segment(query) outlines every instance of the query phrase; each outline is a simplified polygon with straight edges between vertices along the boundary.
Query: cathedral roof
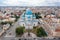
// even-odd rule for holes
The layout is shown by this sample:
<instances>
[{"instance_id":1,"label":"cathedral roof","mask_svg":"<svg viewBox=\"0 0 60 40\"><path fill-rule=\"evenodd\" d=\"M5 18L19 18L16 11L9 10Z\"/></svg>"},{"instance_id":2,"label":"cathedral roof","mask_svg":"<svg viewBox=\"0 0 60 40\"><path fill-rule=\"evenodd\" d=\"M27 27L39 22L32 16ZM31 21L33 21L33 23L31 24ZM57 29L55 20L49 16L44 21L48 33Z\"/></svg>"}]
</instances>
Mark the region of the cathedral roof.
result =
<instances>
[{"instance_id":1,"label":"cathedral roof","mask_svg":"<svg viewBox=\"0 0 60 40\"><path fill-rule=\"evenodd\" d=\"M25 13L27 14L25 15L32 15L32 11L29 9L27 9Z\"/></svg>"}]
</instances>

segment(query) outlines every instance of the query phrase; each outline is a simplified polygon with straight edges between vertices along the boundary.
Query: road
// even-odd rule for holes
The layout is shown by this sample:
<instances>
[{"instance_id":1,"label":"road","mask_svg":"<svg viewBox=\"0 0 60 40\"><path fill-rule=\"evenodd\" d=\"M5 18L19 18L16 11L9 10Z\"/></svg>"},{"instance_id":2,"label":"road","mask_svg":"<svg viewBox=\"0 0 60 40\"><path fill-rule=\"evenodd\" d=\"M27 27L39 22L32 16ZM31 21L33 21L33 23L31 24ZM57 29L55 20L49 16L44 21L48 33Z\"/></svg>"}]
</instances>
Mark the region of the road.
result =
<instances>
[{"instance_id":1,"label":"road","mask_svg":"<svg viewBox=\"0 0 60 40\"><path fill-rule=\"evenodd\" d=\"M20 18L19 19L15 24L14 22L14 25L9 28L0 38L0 40L4 39L2 38L11 37L15 37L16 34L15 33L16 26L17 28L19 26L19 22Z\"/></svg>"}]
</instances>

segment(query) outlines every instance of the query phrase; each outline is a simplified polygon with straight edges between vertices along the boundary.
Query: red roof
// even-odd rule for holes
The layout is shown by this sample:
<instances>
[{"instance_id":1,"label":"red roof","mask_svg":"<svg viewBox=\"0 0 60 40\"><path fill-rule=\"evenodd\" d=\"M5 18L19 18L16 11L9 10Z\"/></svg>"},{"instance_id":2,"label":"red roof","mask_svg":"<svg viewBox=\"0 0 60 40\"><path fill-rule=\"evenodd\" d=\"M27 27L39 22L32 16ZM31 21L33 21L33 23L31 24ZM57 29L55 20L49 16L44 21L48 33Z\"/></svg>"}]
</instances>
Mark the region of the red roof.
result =
<instances>
[{"instance_id":1,"label":"red roof","mask_svg":"<svg viewBox=\"0 0 60 40\"><path fill-rule=\"evenodd\" d=\"M54 31L59 32L60 32L60 29L57 29Z\"/></svg>"}]
</instances>

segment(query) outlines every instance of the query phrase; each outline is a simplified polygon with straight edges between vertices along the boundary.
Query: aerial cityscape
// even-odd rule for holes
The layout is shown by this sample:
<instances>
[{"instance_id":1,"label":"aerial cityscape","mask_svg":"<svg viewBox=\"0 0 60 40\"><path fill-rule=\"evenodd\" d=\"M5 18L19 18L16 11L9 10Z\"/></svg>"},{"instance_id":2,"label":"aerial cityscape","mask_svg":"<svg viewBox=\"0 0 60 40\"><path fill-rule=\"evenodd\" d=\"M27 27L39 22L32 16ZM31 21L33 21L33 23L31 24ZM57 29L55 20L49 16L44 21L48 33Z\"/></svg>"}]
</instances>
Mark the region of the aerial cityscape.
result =
<instances>
[{"instance_id":1,"label":"aerial cityscape","mask_svg":"<svg viewBox=\"0 0 60 40\"><path fill-rule=\"evenodd\" d=\"M24 6L26 7L12 6L14 7L8 6L2 6L4 7L0 6L0 40L34 40L47 39L60 39L60 7L58 6L53 7L55 6L42 6L38 7L40 6L34 7L28 7Z\"/></svg>"},{"instance_id":2,"label":"aerial cityscape","mask_svg":"<svg viewBox=\"0 0 60 40\"><path fill-rule=\"evenodd\" d=\"M60 0L0 0L0 40L60 40Z\"/></svg>"}]
</instances>

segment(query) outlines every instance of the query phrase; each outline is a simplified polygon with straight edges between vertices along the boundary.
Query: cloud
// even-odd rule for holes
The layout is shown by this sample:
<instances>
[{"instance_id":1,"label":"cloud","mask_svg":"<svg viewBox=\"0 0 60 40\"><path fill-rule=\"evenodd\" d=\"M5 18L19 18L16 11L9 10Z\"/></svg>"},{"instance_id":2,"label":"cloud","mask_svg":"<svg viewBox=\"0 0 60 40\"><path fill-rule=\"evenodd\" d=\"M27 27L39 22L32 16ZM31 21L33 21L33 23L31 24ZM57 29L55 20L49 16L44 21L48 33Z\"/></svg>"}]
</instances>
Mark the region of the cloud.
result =
<instances>
[{"instance_id":1,"label":"cloud","mask_svg":"<svg viewBox=\"0 0 60 40\"><path fill-rule=\"evenodd\" d=\"M3 4L15 6L13 5L25 6L23 5L30 6L36 5L36 6L40 3L44 2L46 0L40 0L42 1L38 0L7 0L3 1Z\"/></svg>"},{"instance_id":2,"label":"cloud","mask_svg":"<svg viewBox=\"0 0 60 40\"><path fill-rule=\"evenodd\" d=\"M16 0L7 0L3 1L3 4L10 5L14 6L12 5L18 5L20 3Z\"/></svg>"},{"instance_id":3,"label":"cloud","mask_svg":"<svg viewBox=\"0 0 60 40\"><path fill-rule=\"evenodd\" d=\"M2 1L2 3L0 3L0 5L5 5L5 6L60 6L60 5L57 4L60 4L60 0L57 1L57 0L4 0L4 1ZM1 2L1 1L0 2Z\"/></svg>"}]
</instances>

